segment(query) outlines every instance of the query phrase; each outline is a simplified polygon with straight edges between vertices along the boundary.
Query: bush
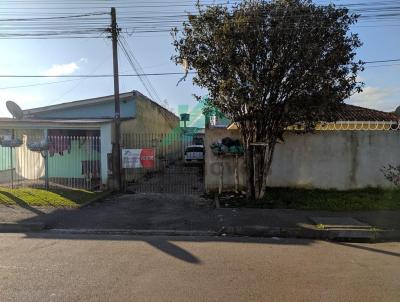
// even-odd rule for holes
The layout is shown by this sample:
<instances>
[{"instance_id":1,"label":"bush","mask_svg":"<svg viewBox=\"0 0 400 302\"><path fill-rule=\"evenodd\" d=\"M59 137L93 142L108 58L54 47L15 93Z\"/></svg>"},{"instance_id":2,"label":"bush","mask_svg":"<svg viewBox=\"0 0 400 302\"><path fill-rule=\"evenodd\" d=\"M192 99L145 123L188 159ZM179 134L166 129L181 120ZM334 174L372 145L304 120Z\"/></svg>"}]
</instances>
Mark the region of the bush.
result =
<instances>
[{"instance_id":1,"label":"bush","mask_svg":"<svg viewBox=\"0 0 400 302\"><path fill-rule=\"evenodd\" d=\"M386 166L388 167L383 167L382 171L386 179L388 180L397 186L400 186L400 165L396 167L391 165Z\"/></svg>"}]
</instances>

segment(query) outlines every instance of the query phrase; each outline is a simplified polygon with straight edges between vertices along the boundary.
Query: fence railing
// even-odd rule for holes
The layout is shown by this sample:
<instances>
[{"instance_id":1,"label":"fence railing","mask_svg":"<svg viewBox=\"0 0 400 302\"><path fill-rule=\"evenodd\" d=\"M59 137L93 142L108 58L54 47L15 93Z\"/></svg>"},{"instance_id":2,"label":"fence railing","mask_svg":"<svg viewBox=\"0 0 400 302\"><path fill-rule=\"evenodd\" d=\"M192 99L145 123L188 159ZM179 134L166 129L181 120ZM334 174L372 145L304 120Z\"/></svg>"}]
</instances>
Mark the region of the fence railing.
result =
<instances>
[{"instance_id":1,"label":"fence railing","mask_svg":"<svg viewBox=\"0 0 400 302\"><path fill-rule=\"evenodd\" d=\"M188 146L195 143L192 135L186 135L180 132L176 133L158 133L144 134L128 133L122 135L122 160L125 182L125 189L131 189L137 192L179 193L188 194L193 194L202 191L203 181L202 166L194 167L186 167L184 161L185 151ZM131 160L128 156L132 156Z\"/></svg>"},{"instance_id":2,"label":"fence railing","mask_svg":"<svg viewBox=\"0 0 400 302\"><path fill-rule=\"evenodd\" d=\"M22 187L61 188L79 188L89 190L101 189L100 138L95 136L49 136L47 138L23 135L20 146L8 146L5 141L0 148L0 186L13 188Z\"/></svg>"}]
</instances>

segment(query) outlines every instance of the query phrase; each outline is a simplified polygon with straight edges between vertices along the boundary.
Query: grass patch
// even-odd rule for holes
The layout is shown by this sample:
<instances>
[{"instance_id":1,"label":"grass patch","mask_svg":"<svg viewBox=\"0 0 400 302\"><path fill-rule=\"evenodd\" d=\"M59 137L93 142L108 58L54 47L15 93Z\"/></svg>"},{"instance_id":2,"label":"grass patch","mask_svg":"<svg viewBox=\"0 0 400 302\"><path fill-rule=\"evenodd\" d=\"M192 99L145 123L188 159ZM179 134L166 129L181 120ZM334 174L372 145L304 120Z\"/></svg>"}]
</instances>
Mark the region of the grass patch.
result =
<instances>
[{"instance_id":1,"label":"grass patch","mask_svg":"<svg viewBox=\"0 0 400 302\"><path fill-rule=\"evenodd\" d=\"M233 207L279 208L305 210L349 211L374 210L400 210L400 189L388 189L370 188L344 191L332 190L302 189L284 188L268 188L265 200L248 202L244 197L233 197L230 195L231 198L221 199L222 206Z\"/></svg>"},{"instance_id":2,"label":"grass patch","mask_svg":"<svg viewBox=\"0 0 400 302\"><path fill-rule=\"evenodd\" d=\"M50 207L69 207L74 208L99 196L105 193L96 193L83 190L55 189L46 190L42 189L24 188L13 189L1 188L0 191L0 204L27 206Z\"/></svg>"}]
</instances>

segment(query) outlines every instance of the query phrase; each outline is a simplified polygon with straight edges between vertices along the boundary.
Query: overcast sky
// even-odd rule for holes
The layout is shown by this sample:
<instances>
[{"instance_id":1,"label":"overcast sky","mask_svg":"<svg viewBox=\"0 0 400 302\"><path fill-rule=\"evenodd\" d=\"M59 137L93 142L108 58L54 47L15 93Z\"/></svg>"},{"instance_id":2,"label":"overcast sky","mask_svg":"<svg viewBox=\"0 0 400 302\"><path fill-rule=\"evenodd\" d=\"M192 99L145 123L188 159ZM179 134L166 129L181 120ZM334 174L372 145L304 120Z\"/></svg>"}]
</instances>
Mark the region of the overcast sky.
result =
<instances>
[{"instance_id":1,"label":"overcast sky","mask_svg":"<svg viewBox=\"0 0 400 302\"><path fill-rule=\"evenodd\" d=\"M24 109L86 98L113 94L113 78L98 78L78 79L60 78L59 75L90 74L112 74L112 64L111 41L104 34L100 38L66 39L0 39L0 75L48 75L52 78L0 78L0 116L9 116L4 104L8 100L13 100ZM194 10L191 6L194 1L175 0L157 1L134 1L88 0L86 5L81 5L83 1L73 0L69 1L53 0L18 0L8 1L2 0L0 4L0 19L67 15L98 11L108 12L111 5L117 6L117 16L136 16L149 21L156 15L182 15L188 10ZM400 62L373 64L378 67L367 66L366 70L360 75L360 79L365 82L364 92L346 101L353 104L387 111L393 110L400 105ZM174 51L171 42L171 38L168 32L137 32L132 28L122 30L135 56L146 73L181 72L181 68L174 65L170 58ZM363 21L353 28L353 32L358 32L364 44L358 53L358 57L365 61L396 59L400 57L400 20L393 19L386 21ZM169 107L177 111L178 105L187 104L192 107L196 104L192 94L206 94L191 84L190 77L178 85L179 75L149 77L162 103L167 102ZM120 78L120 92L138 90L149 95L138 78ZM134 73L120 50L120 73ZM66 82L40 86L35 86L5 89L9 87L38 84L69 80ZM7 22L3 20L0 24L0 34L6 30ZM360 3L361 0L344 1L336 3ZM328 1L316 1L321 4ZM149 2L151 7L145 7Z\"/></svg>"}]
</instances>

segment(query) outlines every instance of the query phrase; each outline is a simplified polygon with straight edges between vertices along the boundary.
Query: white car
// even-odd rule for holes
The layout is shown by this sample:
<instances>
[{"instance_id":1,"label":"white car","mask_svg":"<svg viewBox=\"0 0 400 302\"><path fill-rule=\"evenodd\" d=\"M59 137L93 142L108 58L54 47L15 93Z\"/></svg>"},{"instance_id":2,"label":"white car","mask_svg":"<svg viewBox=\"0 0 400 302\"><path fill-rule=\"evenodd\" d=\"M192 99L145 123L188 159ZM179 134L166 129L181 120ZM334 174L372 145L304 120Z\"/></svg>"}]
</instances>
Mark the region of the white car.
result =
<instances>
[{"instance_id":1,"label":"white car","mask_svg":"<svg viewBox=\"0 0 400 302\"><path fill-rule=\"evenodd\" d=\"M184 158L185 164L192 164L199 163L203 163L204 159L204 146L202 145L190 145L185 149Z\"/></svg>"}]
</instances>

